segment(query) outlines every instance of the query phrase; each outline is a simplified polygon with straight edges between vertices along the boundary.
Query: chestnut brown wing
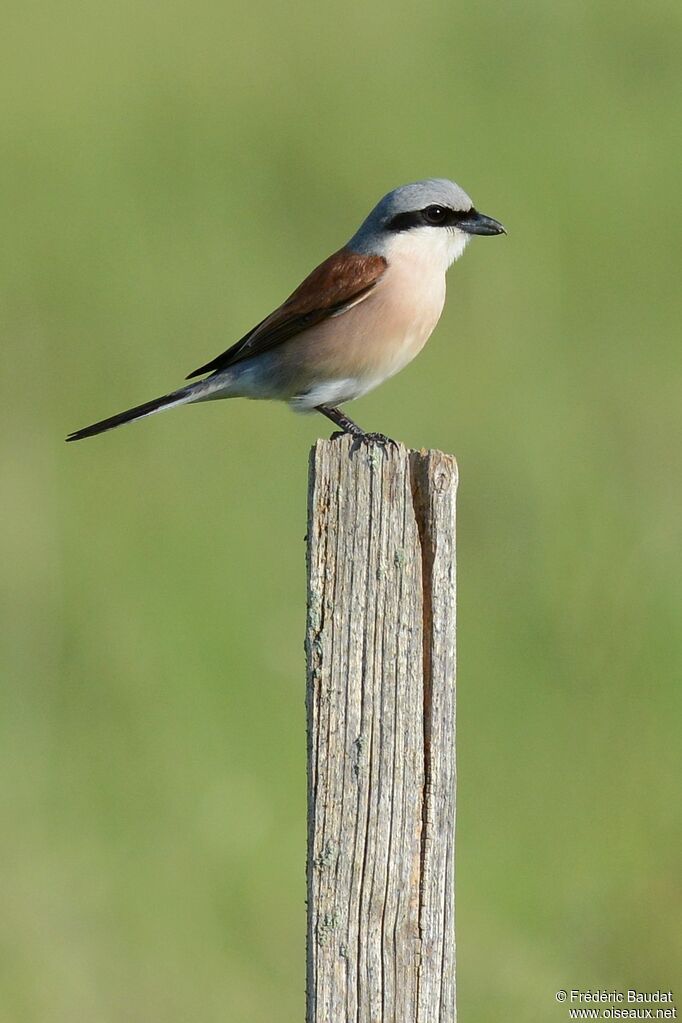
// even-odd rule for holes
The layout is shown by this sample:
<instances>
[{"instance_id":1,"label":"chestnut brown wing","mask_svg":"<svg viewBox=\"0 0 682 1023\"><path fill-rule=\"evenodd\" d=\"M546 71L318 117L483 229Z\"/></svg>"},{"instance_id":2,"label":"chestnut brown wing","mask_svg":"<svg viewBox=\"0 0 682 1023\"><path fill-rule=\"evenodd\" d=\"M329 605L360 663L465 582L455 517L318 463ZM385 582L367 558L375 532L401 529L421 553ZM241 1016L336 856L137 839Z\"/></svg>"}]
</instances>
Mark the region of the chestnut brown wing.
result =
<instances>
[{"instance_id":1,"label":"chestnut brown wing","mask_svg":"<svg viewBox=\"0 0 682 1023\"><path fill-rule=\"evenodd\" d=\"M331 316L339 315L368 295L382 277L387 265L386 260L380 255L362 255L343 248L331 256L316 268L279 308L224 352L189 375L188 379L207 373L218 372L242 360L266 351Z\"/></svg>"}]
</instances>

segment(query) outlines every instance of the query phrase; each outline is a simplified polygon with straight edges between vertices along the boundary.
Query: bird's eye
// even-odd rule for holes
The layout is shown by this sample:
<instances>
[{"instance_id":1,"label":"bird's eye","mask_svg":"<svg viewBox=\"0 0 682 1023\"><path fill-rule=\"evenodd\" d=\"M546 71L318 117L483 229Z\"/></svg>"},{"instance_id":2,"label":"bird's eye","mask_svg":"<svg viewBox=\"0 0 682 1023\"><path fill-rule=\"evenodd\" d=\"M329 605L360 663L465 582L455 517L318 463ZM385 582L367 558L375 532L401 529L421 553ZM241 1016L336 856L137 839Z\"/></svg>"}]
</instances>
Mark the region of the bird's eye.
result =
<instances>
[{"instance_id":1,"label":"bird's eye","mask_svg":"<svg viewBox=\"0 0 682 1023\"><path fill-rule=\"evenodd\" d=\"M445 223L448 212L447 208L437 205L431 205L423 210L423 217L427 224L434 225L441 225Z\"/></svg>"}]
</instances>

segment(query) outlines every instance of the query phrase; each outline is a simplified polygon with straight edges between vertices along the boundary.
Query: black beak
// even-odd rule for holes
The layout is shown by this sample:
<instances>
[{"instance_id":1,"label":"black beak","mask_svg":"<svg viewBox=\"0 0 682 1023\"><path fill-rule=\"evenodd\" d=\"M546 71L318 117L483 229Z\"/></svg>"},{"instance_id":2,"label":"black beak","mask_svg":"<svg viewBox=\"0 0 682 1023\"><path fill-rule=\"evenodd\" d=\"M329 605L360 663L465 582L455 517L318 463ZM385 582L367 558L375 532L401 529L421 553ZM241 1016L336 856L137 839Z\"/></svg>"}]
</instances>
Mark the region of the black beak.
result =
<instances>
[{"instance_id":1,"label":"black beak","mask_svg":"<svg viewBox=\"0 0 682 1023\"><path fill-rule=\"evenodd\" d=\"M473 208L462 214L456 225L461 230L468 234L477 235L485 235L490 236L506 233L505 229L501 223L494 219L483 214Z\"/></svg>"}]
</instances>

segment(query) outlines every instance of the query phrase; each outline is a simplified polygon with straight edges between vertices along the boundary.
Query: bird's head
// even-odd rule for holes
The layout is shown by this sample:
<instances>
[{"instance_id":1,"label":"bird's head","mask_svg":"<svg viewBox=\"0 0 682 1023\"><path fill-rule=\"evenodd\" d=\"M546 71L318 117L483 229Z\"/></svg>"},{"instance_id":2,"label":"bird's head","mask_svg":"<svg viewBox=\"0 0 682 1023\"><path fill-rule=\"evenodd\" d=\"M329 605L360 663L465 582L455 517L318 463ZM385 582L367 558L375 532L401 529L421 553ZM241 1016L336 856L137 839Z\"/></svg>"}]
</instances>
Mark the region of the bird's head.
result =
<instances>
[{"instance_id":1,"label":"bird's head","mask_svg":"<svg viewBox=\"0 0 682 1023\"><path fill-rule=\"evenodd\" d=\"M357 252L381 254L389 258L398 249L404 249L443 260L446 268L462 253L472 235L495 235L506 232L504 227L496 220L477 211L467 193L455 183L446 179L429 179L398 187L384 196L371 212L348 244L349 249Z\"/></svg>"}]
</instances>

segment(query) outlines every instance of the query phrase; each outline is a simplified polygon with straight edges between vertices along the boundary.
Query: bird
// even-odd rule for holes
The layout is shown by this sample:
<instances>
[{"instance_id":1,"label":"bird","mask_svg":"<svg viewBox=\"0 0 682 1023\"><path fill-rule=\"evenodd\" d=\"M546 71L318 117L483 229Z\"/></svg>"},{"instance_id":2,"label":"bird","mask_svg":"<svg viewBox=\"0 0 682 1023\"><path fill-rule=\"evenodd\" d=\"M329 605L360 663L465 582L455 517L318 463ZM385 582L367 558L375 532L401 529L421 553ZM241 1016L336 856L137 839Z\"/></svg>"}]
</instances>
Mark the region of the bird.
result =
<instances>
[{"instance_id":1,"label":"bird","mask_svg":"<svg viewBox=\"0 0 682 1023\"><path fill-rule=\"evenodd\" d=\"M356 442L389 441L384 435L365 432L340 406L369 392L405 367L424 347L440 318L445 303L447 270L463 253L472 235L491 236L507 233L500 222L478 211L467 193L450 179L432 178L394 188L378 202L349 241L315 268L279 307L221 354L188 375L191 384L70 433L66 441L81 440L177 406L224 398L270 399L283 401L296 411L322 413L343 433L351 434Z\"/></svg>"}]
</instances>

